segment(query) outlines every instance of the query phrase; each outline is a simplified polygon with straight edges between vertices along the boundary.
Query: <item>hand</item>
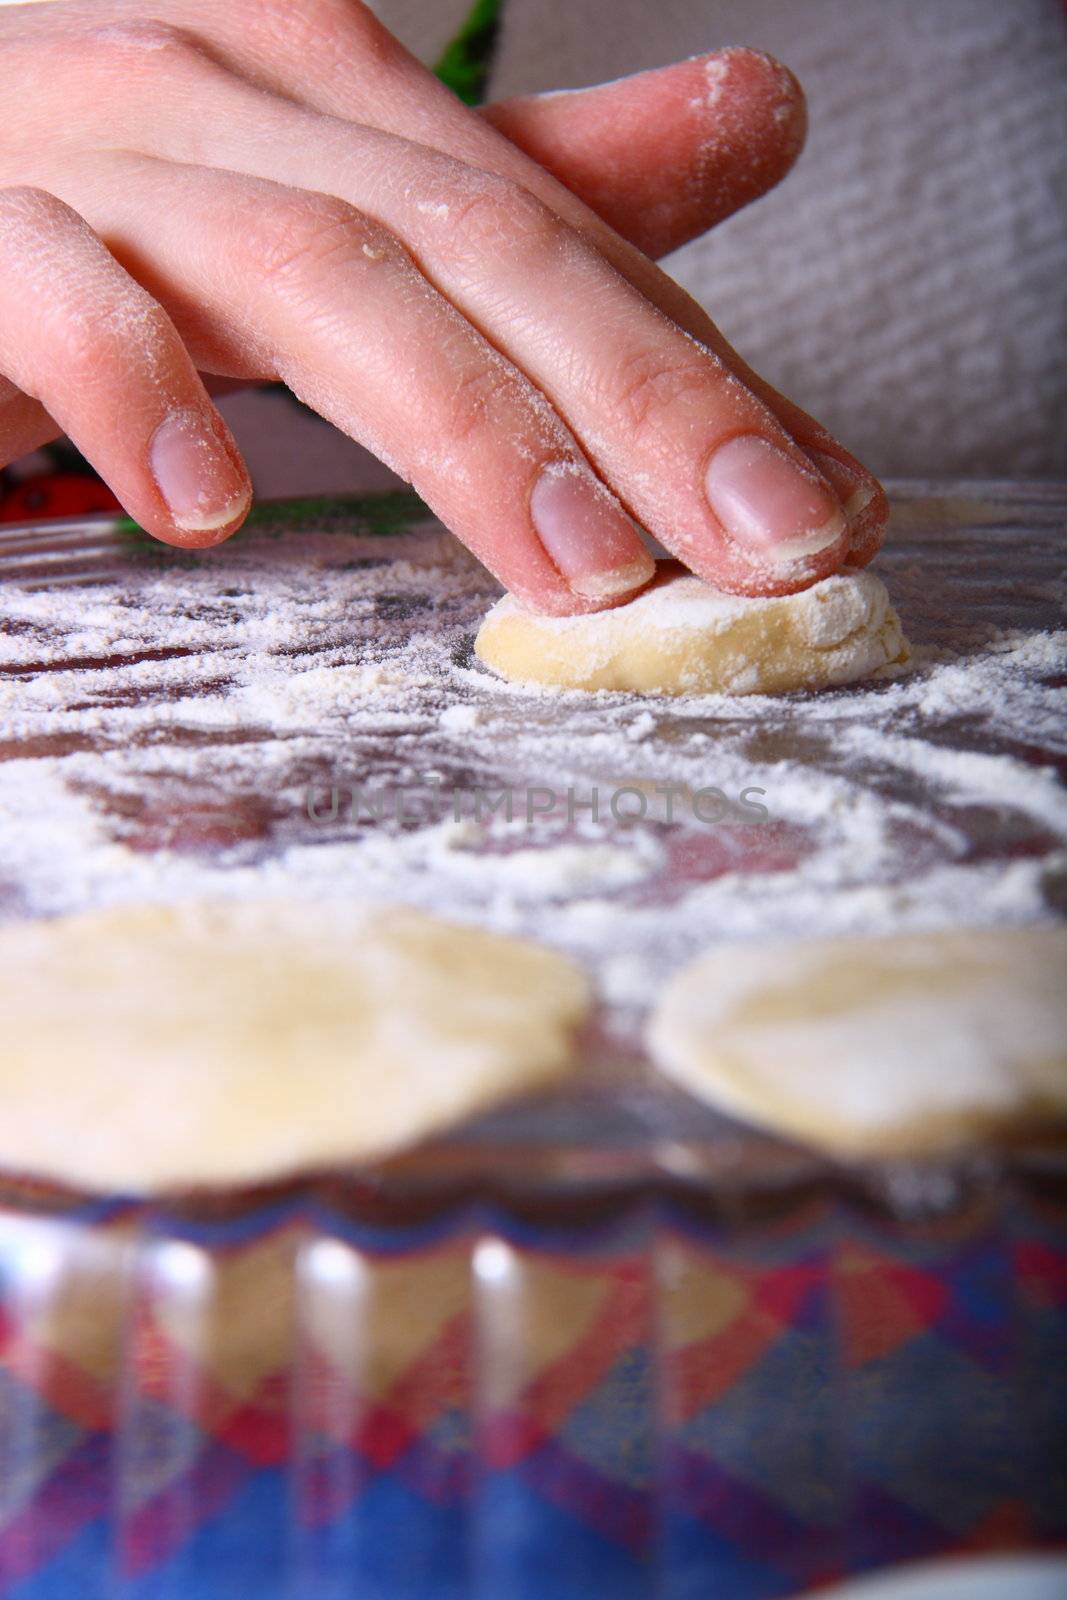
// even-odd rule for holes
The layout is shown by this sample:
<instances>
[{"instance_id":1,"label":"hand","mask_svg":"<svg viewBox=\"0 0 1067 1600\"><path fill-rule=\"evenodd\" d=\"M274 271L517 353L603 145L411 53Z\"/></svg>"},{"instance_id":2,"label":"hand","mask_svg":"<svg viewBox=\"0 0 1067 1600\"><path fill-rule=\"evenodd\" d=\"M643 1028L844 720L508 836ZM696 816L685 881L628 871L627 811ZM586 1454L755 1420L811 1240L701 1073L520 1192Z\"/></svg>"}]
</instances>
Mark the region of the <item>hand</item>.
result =
<instances>
[{"instance_id":1,"label":"hand","mask_svg":"<svg viewBox=\"0 0 1067 1600\"><path fill-rule=\"evenodd\" d=\"M162 20L143 21L137 0L58 0L0 10L0 101L6 133L0 160L0 369L11 381L0 393L0 460L11 460L61 430L70 435L142 526L174 544L212 545L239 526L249 503L248 475L199 374L281 382L396 469L506 585L533 607L559 613L611 605L646 582L650 565L627 512L698 572L739 593L787 593L875 550L885 521L884 499L874 480L832 438L745 368L698 305L583 200L582 192L649 249L746 199L739 162L728 157L761 95L774 100L796 145L803 105L789 75L750 52L728 52L579 96L504 104L481 116L460 104L355 0L161 0ZM635 162L622 113L634 112L633 147L659 142L674 179L681 147L725 179L717 199L698 184L696 202L663 190L633 228L634 200L649 192L650 161Z\"/></svg>"}]
</instances>

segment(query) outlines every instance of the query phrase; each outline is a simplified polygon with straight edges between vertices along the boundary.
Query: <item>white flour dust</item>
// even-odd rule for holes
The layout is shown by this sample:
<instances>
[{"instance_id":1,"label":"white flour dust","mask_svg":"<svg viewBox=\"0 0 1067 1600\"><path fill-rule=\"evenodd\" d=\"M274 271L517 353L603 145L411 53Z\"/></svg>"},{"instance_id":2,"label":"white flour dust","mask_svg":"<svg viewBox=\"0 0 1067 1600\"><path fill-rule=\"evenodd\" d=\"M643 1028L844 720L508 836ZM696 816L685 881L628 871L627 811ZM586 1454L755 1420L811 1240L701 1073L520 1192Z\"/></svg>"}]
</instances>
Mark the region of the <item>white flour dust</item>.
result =
<instances>
[{"instance_id":1,"label":"white flour dust","mask_svg":"<svg viewBox=\"0 0 1067 1600\"><path fill-rule=\"evenodd\" d=\"M1062 630L1063 589L1047 538L1006 545L1003 531L972 529L942 545L904 540L878 562L917 654L915 669L897 680L807 696L661 700L520 689L497 682L471 657L471 639L497 585L427 518L386 537L358 524L253 531L203 557L132 548L92 585L5 590L0 646L0 915L12 920L114 903L207 895L297 895L372 904L398 901L559 946L591 969L605 998L631 1015L650 1001L667 975L709 943L1038 920L1061 902L1067 867L1067 799L1055 767L1067 754L1067 635Z\"/></svg>"}]
</instances>

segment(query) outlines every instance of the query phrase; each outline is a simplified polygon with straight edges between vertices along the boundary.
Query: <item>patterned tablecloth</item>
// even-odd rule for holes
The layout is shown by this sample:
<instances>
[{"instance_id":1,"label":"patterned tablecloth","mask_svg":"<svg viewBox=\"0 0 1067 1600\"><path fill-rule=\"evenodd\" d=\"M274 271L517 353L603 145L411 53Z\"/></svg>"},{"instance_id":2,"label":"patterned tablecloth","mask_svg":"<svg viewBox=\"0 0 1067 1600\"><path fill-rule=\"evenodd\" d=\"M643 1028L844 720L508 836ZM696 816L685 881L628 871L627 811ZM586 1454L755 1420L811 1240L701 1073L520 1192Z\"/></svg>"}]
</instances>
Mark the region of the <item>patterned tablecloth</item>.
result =
<instances>
[{"instance_id":1,"label":"patterned tablecloth","mask_svg":"<svg viewBox=\"0 0 1067 1600\"><path fill-rule=\"evenodd\" d=\"M5 1600L617 1600L744 1600L793 1594L853 1573L940 1553L1067 1546L1067 1172L1062 1151L922 1175L843 1174L730 1128L659 1084L627 1122L601 1076L599 1093L566 1109L578 1180L534 1114L373 1174L171 1209L122 1201L88 1203L12 1182L0 1187L0 1597ZM305 864L363 860L355 828L314 826L296 804L353 742L344 696L312 727L303 708L241 736L297 798L284 813L247 803L234 822L230 747L201 713L203 696L244 693L243 620L204 597L160 625L207 628L215 654L202 666L194 648L103 652L80 639L107 597L125 619L164 561L200 583L172 554L53 527L38 540L16 529L4 544L13 618L7 676L29 708L3 750L10 866L0 882L5 917L67 909L115 871L134 875L161 845L174 873L236 870L283 844ZM1052 626L1061 593L1057 555L1067 500L1052 489L1013 495L897 494L898 540L883 562L942 686L919 705L908 689L869 691L862 712L899 760L922 745L963 754L928 791L883 749L856 745L856 699L760 714L705 719L720 758L738 741L767 764L805 736L809 766L851 786L833 825L845 830L860 800L885 792L891 815L877 860L855 849L824 894L839 909L891 868L910 894L933 882L978 901L1011 878L1013 917L1062 903L1062 843L1048 717L1039 740L1018 708L1051 706L1063 680L1026 642ZM258 575L226 586L227 606L255 608L272 572L318 592L336 566L363 609L339 632L327 618L292 672L269 657L284 683L320 682L328 664L355 671L364 648L403 663L411 632L447 651L468 637L477 594L442 610L421 567L407 499L339 510L335 529L292 543L253 528L232 555ZM790 904L777 889L811 842L786 828L739 874L730 853L675 849L657 878L617 892L632 921L655 894L692 909L710 879L758 922L784 926ZM442 735L443 690L402 725L415 752L484 779L506 738L491 738L483 772L474 734ZM21 796L50 794L59 822L94 803L91 872L54 822L42 846ZM161 756L176 746L199 761L200 787L160 796ZM390 705L358 748L387 772L402 741ZM70 595L77 649L38 616L38 593ZM674 761L681 746L667 715L640 748ZM512 1159L530 1133L545 1182L519 1182ZM190 658L189 685L154 684L175 654ZM401 897L418 899L427 865L413 856ZM474 686L488 729L505 717L487 687ZM988 673L971 679L956 668L986 651ZM700 1172L660 1159L665 1151L705 1162ZM464 1150L491 1164L463 1175ZM68 766L80 786L64 810ZM481 884L469 851L463 883Z\"/></svg>"},{"instance_id":2,"label":"patterned tablecloth","mask_svg":"<svg viewBox=\"0 0 1067 1600\"><path fill-rule=\"evenodd\" d=\"M560 1600L602 1595L693 1600L782 1596L847 1574L926 1555L1067 1543L1067 1206L1062 1183L1025 1171L962 1188L928 1220L898 1221L858 1190L812 1182L753 1208L696 1191L621 1192L546 1212L475 1195L398 1211L369 1190L322 1188L268 1197L229 1211L169 1213L116 1203L50 1210L45 1195L10 1194L0 1222L0 1587L4 1600L234 1600L309 1597Z\"/></svg>"}]
</instances>

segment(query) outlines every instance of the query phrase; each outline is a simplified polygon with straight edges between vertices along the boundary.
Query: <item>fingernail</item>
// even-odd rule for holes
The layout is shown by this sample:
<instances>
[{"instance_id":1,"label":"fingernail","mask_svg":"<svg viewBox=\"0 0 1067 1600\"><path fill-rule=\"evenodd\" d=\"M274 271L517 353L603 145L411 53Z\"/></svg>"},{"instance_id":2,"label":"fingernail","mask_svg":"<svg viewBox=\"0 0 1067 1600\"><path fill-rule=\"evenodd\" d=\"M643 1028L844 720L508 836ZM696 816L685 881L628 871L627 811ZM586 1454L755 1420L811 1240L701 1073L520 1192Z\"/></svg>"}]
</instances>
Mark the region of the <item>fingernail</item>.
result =
<instances>
[{"instance_id":1,"label":"fingernail","mask_svg":"<svg viewBox=\"0 0 1067 1600\"><path fill-rule=\"evenodd\" d=\"M250 486L220 438L211 418L193 409L173 410L154 432L149 449L149 462L155 481L177 527L184 531L209 533L226 527L242 513L251 498Z\"/></svg>"},{"instance_id":2,"label":"fingernail","mask_svg":"<svg viewBox=\"0 0 1067 1600\"><path fill-rule=\"evenodd\" d=\"M714 451L706 471L706 495L715 515L736 543L765 563L779 566L817 553L839 540L845 528L845 517L836 499L818 480L813 471L810 476L776 445L754 434L734 437Z\"/></svg>"},{"instance_id":3,"label":"fingernail","mask_svg":"<svg viewBox=\"0 0 1067 1600\"><path fill-rule=\"evenodd\" d=\"M847 518L851 520L859 516L875 498L876 491L867 478L854 468L821 451L809 450L807 454L832 485L840 499Z\"/></svg>"},{"instance_id":4,"label":"fingernail","mask_svg":"<svg viewBox=\"0 0 1067 1600\"><path fill-rule=\"evenodd\" d=\"M531 491L530 514L541 543L573 592L589 599L606 599L636 590L652 578L656 565L621 509L616 507L609 494L583 471L569 463L551 463L543 468Z\"/></svg>"}]
</instances>

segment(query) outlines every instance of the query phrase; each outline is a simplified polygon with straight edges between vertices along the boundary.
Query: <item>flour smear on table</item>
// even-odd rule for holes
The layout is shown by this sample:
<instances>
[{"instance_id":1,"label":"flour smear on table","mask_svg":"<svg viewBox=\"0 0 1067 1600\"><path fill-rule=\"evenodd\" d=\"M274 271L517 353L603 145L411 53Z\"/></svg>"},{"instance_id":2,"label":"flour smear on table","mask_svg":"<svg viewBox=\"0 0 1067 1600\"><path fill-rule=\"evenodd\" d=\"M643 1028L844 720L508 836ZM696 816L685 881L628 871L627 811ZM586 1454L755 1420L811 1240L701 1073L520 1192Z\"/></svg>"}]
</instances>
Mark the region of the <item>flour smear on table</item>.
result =
<instances>
[{"instance_id":1,"label":"flour smear on table","mask_svg":"<svg viewBox=\"0 0 1067 1600\"><path fill-rule=\"evenodd\" d=\"M1067 800L1054 766L1067 751L1065 585L1031 540L957 537L941 547L904 538L876 563L916 651L911 669L898 679L807 695L661 699L523 688L498 682L471 654L473 633L500 590L479 565L429 519L390 538L343 526L253 531L204 556L132 550L127 566L88 586L7 590L0 656L0 914L6 921L126 903L214 896L341 898L363 906L401 903L545 942L574 955L618 1009L641 1010L679 966L715 942L1040 921L1062 900L1067 861Z\"/></svg>"}]
</instances>

